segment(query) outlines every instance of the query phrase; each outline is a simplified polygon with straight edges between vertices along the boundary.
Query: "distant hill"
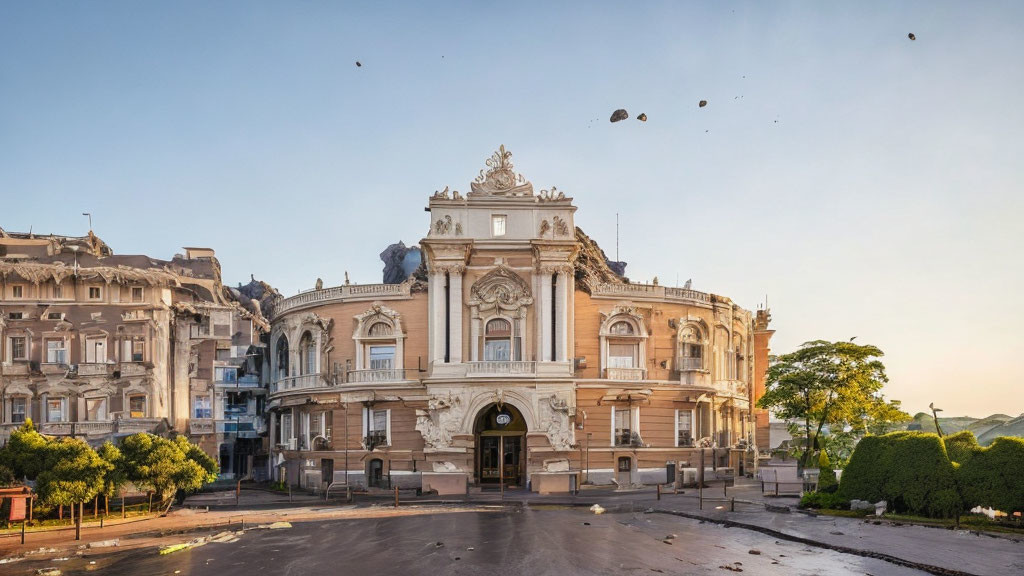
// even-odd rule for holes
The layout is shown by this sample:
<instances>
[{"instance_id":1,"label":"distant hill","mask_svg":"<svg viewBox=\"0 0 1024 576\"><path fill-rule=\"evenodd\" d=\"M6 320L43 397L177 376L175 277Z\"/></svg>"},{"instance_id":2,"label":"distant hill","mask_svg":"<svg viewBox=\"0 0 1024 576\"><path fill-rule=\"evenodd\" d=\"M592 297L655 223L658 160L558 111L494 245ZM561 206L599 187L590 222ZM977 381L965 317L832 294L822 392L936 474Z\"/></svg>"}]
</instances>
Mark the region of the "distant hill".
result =
<instances>
[{"instance_id":1,"label":"distant hill","mask_svg":"<svg viewBox=\"0 0 1024 576\"><path fill-rule=\"evenodd\" d=\"M984 418L976 418L964 416L958 417L939 417L939 424L942 429L943 434L948 435L965 430L971 431L982 445L987 445L1000 436L1011 436L1024 437L1024 414L1017 417L1001 414L994 414ZM932 415L922 412L914 415L913 419L906 424L905 429L935 433L936 429Z\"/></svg>"}]
</instances>

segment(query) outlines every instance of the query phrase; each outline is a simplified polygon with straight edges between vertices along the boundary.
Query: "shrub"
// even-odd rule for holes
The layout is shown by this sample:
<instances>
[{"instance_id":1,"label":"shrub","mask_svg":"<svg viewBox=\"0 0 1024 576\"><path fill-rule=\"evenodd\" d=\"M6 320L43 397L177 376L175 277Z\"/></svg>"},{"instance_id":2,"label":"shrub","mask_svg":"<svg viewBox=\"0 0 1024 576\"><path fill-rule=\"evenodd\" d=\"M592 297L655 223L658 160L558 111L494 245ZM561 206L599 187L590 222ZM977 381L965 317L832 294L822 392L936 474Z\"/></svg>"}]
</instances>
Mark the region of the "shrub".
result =
<instances>
[{"instance_id":1,"label":"shrub","mask_svg":"<svg viewBox=\"0 0 1024 576\"><path fill-rule=\"evenodd\" d=\"M967 429L943 438L947 453L950 460L964 465L969 461L980 447L973 433Z\"/></svg>"},{"instance_id":2,"label":"shrub","mask_svg":"<svg viewBox=\"0 0 1024 576\"><path fill-rule=\"evenodd\" d=\"M1013 437L999 437L987 448L978 447L976 441L970 455L957 471L957 475L963 499L970 508L977 505L993 508L1007 512L1024 511L1024 439Z\"/></svg>"},{"instance_id":3,"label":"shrub","mask_svg":"<svg viewBox=\"0 0 1024 576\"><path fill-rule=\"evenodd\" d=\"M832 493L836 492L838 488L838 484L835 473L831 466L826 464L821 467L819 475L818 486L818 491Z\"/></svg>"},{"instance_id":4,"label":"shrub","mask_svg":"<svg viewBox=\"0 0 1024 576\"><path fill-rule=\"evenodd\" d=\"M803 495L799 503L799 508L850 510L850 504L849 500L842 498L838 494L819 491L815 492L810 492Z\"/></svg>"},{"instance_id":5,"label":"shrub","mask_svg":"<svg viewBox=\"0 0 1024 576\"><path fill-rule=\"evenodd\" d=\"M865 437L858 445L842 475L838 495L846 499L860 499L872 502L886 500L893 511L937 517L952 517L963 509L963 502L959 495L953 466L948 457L942 441L937 435L918 432L896 432L885 435Z\"/></svg>"}]
</instances>

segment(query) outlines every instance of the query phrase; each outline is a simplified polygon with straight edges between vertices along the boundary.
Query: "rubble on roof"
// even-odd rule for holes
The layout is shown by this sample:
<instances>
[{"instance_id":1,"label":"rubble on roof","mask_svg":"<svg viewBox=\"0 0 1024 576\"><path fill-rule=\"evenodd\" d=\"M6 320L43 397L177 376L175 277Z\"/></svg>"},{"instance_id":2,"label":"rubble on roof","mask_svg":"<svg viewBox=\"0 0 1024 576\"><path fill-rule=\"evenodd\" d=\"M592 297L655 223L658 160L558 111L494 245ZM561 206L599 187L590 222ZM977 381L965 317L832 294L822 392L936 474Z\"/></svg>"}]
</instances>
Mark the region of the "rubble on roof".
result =
<instances>
[{"instance_id":1,"label":"rubble on roof","mask_svg":"<svg viewBox=\"0 0 1024 576\"><path fill-rule=\"evenodd\" d=\"M382 282L386 284L400 284L416 271L422 262L422 255L419 246L406 247L403 241L388 246L384 251L380 253L380 258L384 263Z\"/></svg>"},{"instance_id":2,"label":"rubble on roof","mask_svg":"<svg viewBox=\"0 0 1024 576\"><path fill-rule=\"evenodd\" d=\"M581 228L576 227L575 240L581 244L579 253L575 263L575 278L577 287L590 294L593 287L602 283L613 283L620 284L630 282L624 275L626 263L610 261L598 244L584 233Z\"/></svg>"}]
</instances>

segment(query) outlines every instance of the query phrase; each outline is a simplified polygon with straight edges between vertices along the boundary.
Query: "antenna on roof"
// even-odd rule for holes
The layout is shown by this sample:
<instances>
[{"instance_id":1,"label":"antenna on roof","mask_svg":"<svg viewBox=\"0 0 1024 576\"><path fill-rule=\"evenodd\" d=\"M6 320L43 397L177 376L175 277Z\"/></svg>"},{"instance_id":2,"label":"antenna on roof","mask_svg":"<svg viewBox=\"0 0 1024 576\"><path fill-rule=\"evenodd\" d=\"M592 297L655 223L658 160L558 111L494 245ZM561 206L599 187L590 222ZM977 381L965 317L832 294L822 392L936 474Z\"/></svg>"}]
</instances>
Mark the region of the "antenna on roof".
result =
<instances>
[{"instance_id":1,"label":"antenna on roof","mask_svg":"<svg viewBox=\"0 0 1024 576\"><path fill-rule=\"evenodd\" d=\"M82 213L83 216L87 216L88 217L89 225L89 230L92 231L92 224L91 217L91 213Z\"/></svg>"}]
</instances>

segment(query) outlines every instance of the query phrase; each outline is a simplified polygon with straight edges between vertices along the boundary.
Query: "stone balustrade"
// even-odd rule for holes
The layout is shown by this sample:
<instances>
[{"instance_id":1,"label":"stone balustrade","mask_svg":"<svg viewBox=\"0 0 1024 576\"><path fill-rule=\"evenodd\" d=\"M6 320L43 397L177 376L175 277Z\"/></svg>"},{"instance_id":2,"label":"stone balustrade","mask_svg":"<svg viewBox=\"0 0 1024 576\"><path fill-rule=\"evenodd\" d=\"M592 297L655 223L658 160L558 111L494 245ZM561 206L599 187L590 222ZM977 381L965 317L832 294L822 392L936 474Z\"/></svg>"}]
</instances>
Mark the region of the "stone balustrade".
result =
<instances>
[{"instance_id":1,"label":"stone balustrade","mask_svg":"<svg viewBox=\"0 0 1024 576\"><path fill-rule=\"evenodd\" d=\"M646 284L627 284L603 283L593 287L593 295L633 299L669 300L710 304L711 300L710 294L688 289Z\"/></svg>"},{"instance_id":2,"label":"stone balustrade","mask_svg":"<svg viewBox=\"0 0 1024 576\"><path fill-rule=\"evenodd\" d=\"M467 376L485 376L489 375L512 376L532 376L536 374L536 363L532 361L479 361L467 363Z\"/></svg>"},{"instance_id":3,"label":"stone balustrade","mask_svg":"<svg viewBox=\"0 0 1024 576\"><path fill-rule=\"evenodd\" d=\"M351 384L372 383L400 382L408 380L405 369L365 369L363 370L352 370L347 373L346 381Z\"/></svg>"},{"instance_id":4,"label":"stone balustrade","mask_svg":"<svg viewBox=\"0 0 1024 576\"><path fill-rule=\"evenodd\" d=\"M331 302L357 298L362 299L384 297L410 297L411 283L406 282L399 284L379 284L345 285L304 292L291 297L283 298L275 302L272 314L276 317L294 309Z\"/></svg>"},{"instance_id":5,"label":"stone balustrade","mask_svg":"<svg viewBox=\"0 0 1024 576\"><path fill-rule=\"evenodd\" d=\"M314 373L288 377L277 380L271 384L271 395L281 393L292 391L332 387L332 382L325 380L320 373Z\"/></svg>"},{"instance_id":6,"label":"stone balustrade","mask_svg":"<svg viewBox=\"0 0 1024 576\"><path fill-rule=\"evenodd\" d=\"M627 367L610 367L605 369L606 379L613 380L618 380L637 381L644 380L645 376L645 371L643 368Z\"/></svg>"}]
</instances>

